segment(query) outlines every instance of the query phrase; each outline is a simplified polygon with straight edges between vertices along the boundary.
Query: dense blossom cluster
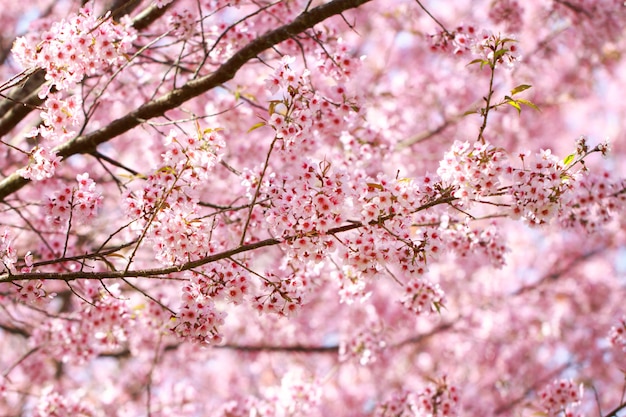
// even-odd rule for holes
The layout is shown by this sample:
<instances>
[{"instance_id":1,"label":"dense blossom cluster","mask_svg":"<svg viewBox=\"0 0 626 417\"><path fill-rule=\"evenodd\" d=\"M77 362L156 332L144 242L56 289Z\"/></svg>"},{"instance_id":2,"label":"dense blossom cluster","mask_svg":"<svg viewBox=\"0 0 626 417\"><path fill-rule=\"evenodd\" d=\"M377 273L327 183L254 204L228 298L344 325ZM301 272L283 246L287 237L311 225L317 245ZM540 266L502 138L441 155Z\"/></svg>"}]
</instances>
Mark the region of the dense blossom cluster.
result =
<instances>
[{"instance_id":1,"label":"dense blossom cluster","mask_svg":"<svg viewBox=\"0 0 626 417\"><path fill-rule=\"evenodd\" d=\"M579 405L582 398L582 385L577 387L572 380L563 379L556 380L542 390L539 394L539 399L542 410L546 415L550 417L559 415L563 415L567 417L572 417L576 416L575 409Z\"/></svg>"},{"instance_id":2,"label":"dense blossom cluster","mask_svg":"<svg viewBox=\"0 0 626 417\"><path fill-rule=\"evenodd\" d=\"M512 169L508 170L513 182L510 192L514 200L512 205L511 214L516 217L523 217L534 223L540 223L548 221L557 214L562 196L571 186L573 178L568 178L561 160L547 149L536 154L521 153L519 157L523 163L523 167L519 169Z\"/></svg>"},{"instance_id":3,"label":"dense blossom cluster","mask_svg":"<svg viewBox=\"0 0 626 417\"><path fill-rule=\"evenodd\" d=\"M585 147L563 160L548 150L532 153L528 151L518 153L521 166L516 166L504 152L487 143L477 142L472 146L467 142L456 141L441 161L437 173L440 177L444 187L452 186L453 194L463 206L469 206L481 201L489 201L510 206L510 215L514 218L524 218L532 224L540 224L548 222L557 217L567 226L580 226L589 231L594 231L601 225L610 221L623 205L626 198L623 193L624 185L622 181L611 182L609 172L599 175L589 173L577 158L584 158L590 151ZM598 145L595 151L605 153L606 145Z\"/></svg>"},{"instance_id":4,"label":"dense blossom cluster","mask_svg":"<svg viewBox=\"0 0 626 417\"><path fill-rule=\"evenodd\" d=\"M569 203L562 216L562 223L569 227L580 227L590 232L596 232L614 219L616 214L623 211L626 206L626 183L622 180L616 181L611 177L610 173L606 171L602 173L590 173L582 177L576 183L567 199Z\"/></svg>"},{"instance_id":5,"label":"dense blossom cluster","mask_svg":"<svg viewBox=\"0 0 626 417\"><path fill-rule=\"evenodd\" d=\"M16 39L12 51L17 61L28 71L43 70L47 83L39 92L39 97L45 100L41 116L44 124L31 130L29 137L41 137L42 141L29 152L29 162L27 167L20 172L25 179L40 180L52 177L59 160L52 148L70 139L75 133L74 128L79 124L81 95L73 90L85 77L103 73L112 67L118 67L125 62L125 54L129 50L134 36L128 27L113 23L109 16L98 18L89 8L84 8L79 13L73 14L65 20L53 23L47 30L40 34L34 32Z\"/></svg>"},{"instance_id":6,"label":"dense blossom cluster","mask_svg":"<svg viewBox=\"0 0 626 417\"><path fill-rule=\"evenodd\" d=\"M204 343L220 343L223 337L218 328L224 323L225 314L217 310L213 299L203 294L202 289L192 283L183 287L182 305L176 318L173 320L171 329L177 336L197 342Z\"/></svg>"},{"instance_id":7,"label":"dense blossom cluster","mask_svg":"<svg viewBox=\"0 0 626 417\"><path fill-rule=\"evenodd\" d=\"M451 148L444 156L437 171L437 173L446 184L453 184L455 188L454 196L466 203L471 199L475 199L497 193L501 185L500 178L507 166L508 161L502 151L490 144L477 142L472 145L467 142L456 141Z\"/></svg>"},{"instance_id":8,"label":"dense blossom cluster","mask_svg":"<svg viewBox=\"0 0 626 417\"><path fill-rule=\"evenodd\" d=\"M190 274L189 281L183 287L182 303L177 316L171 318L170 329L179 337L201 343L219 343L222 339L220 328L224 323L226 313L217 307L216 302L224 301L237 305L243 303L249 297L250 287L249 273L235 261L217 263L205 268L203 272Z\"/></svg>"},{"instance_id":9,"label":"dense blossom cluster","mask_svg":"<svg viewBox=\"0 0 626 417\"><path fill-rule=\"evenodd\" d=\"M466 263L471 263L470 259L477 257L481 259L487 259L496 269L505 265L505 256L509 249L506 245L503 236L499 233L499 229L493 224L483 229L473 229L465 222L454 221L453 223L448 216L443 216L441 224L444 246L459 256L466 259Z\"/></svg>"},{"instance_id":10,"label":"dense blossom cluster","mask_svg":"<svg viewBox=\"0 0 626 417\"><path fill-rule=\"evenodd\" d=\"M444 303L444 295L439 285L428 282L421 278L415 278L408 283L405 288L405 294L402 301L405 307L418 314L424 312L439 312Z\"/></svg>"},{"instance_id":11,"label":"dense blossom cluster","mask_svg":"<svg viewBox=\"0 0 626 417\"><path fill-rule=\"evenodd\" d=\"M17 38L13 47L14 55L23 68L44 69L46 78L50 83L47 88L39 94L45 98L53 88L58 91L63 91L71 89L86 76L104 72L112 66L118 66L125 61L124 55L130 48L133 37L128 28L113 22L109 16L99 18L89 8L84 8L78 13L70 15L67 19L52 23L49 29L41 34L33 32L26 36Z\"/></svg>"},{"instance_id":12,"label":"dense blossom cluster","mask_svg":"<svg viewBox=\"0 0 626 417\"><path fill-rule=\"evenodd\" d=\"M327 161L322 161L318 164L304 158L297 169L289 173L275 174L268 178L267 196L271 199L271 208L265 212L266 220L276 235L282 236L294 233L305 236L313 232L324 233L330 229L342 225L348 214L346 208L348 193L345 173L338 169L333 169Z\"/></svg>"},{"instance_id":13,"label":"dense blossom cluster","mask_svg":"<svg viewBox=\"0 0 626 417\"><path fill-rule=\"evenodd\" d=\"M45 209L46 221L53 229L66 228L70 227L70 222L81 225L89 224L95 217L102 204L102 195L97 191L95 182L90 178L88 173L76 175L77 186L73 187L67 186L55 192L48 199Z\"/></svg>"},{"instance_id":14,"label":"dense blossom cluster","mask_svg":"<svg viewBox=\"0 0 626 417\"><path fill-rule=\"evenodd\" d=\"M215 130L198 131L198 137L186 136L179 138L176 132L171 131L165 142L166 150L162 155L163 164L153 174L149 175L142 189L128 195L125 201L125 209L129 217L135 220L134 228L151 242L156 251L157 258L166 264L171 262L178 263L191 260L194 254L203 253L210 246L209 239L208 226L198 218L198 209L197 200L194 196L197 189L202 186L221 157L221 150L224 146L223 140Z\"/></svg>"},{"instance_id":15,"label":"dense blossom cluster","mask_svg":"<svg viewBox=\"0 0 626 417\"><path fill-rule=\"evenodd\" d=\"M20 170L20 175L26 179L37 180L42 180L53 176L61 160L62 159L52 151L44 147L36 146L29 154L28 166Z\"/></svg>"}]
</instances>

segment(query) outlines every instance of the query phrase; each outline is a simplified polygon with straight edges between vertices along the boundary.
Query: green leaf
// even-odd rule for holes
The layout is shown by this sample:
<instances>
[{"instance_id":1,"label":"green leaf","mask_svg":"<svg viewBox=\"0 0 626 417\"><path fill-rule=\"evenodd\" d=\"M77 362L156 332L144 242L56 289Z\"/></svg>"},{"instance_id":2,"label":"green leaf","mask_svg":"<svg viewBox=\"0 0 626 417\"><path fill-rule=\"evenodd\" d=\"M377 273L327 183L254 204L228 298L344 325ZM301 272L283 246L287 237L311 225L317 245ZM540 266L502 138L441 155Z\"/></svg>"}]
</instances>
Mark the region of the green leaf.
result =
<instances>
[{"instance_id":1,"label":"green leaf","mask_svg":"<svg viewBox=\"0 0 626 417\"><path fill-rule=\"evenodd\" d=\"M248 129L247 133L249 133L257 129L266 125L266 124L267 123L262 121L255 124L249 129Z\"/></svg>"},{"instance_id":2,"label":"green leaf","mask_svg":"<svg viewBox=\"0 0 626 417\"><path fill-rule=\"evenodd\" d=\"M539 107L530 101L525 99L517 99L516 101L521 104L523 104L534 109L534 110L541 111Z\"/></svg>"},{"instance_id":3,"label":"green leaf","mask_svg":"<svg viewBox=\"0 0 626 417\"><path fill-rule=\"evenodd\" d=\"M202 133L205 134L203 135L209 134L213 132L218 132L222 130L224 130L224 128L217 127L219 128L207 128L203 129Z\"/></svg>"},{"instance_id":4,"label":"green leaf","mask_svg":"<svg viewBox=\"0 0 626 417\"><path fill-rule=\"evenodd\" d=\"M508 49L505 48L497 50L494 54L494 61L498 60L500 58L508 52Z\"/></svg>"},{"instance_id":5,"label":"green leaf","mask_svg":"<svg viewBox=\"0 0 626 417\"><path fill-rule=\"evenodd\" d=\"M531 88L533 86L525 84L523 84L519 85L511 90L511 95L514 95Z\"/></svg>"},{"instance_id":6,"label":"green leaf","mask_svg":"<svg viewBox=\"0 0 626 417\"><path fill-rule=\"evenodd\" d=\"M512 106L517 109L519 115L520 113L521 115L521 107L516 100L510 100L506 102L506 103Z\"/></svg>"},{"instance_id":7,"label":"green leaf","mask_svg":"<svg viewBox=\"0 0 626 417\"><path fill-rule=\"evenodd\" d=\"M563 161L564 166L568 166L575 158L576 154L574 153L572 153L565 157Z\"/></svg>"},{"instance_id":8,"label":"green leaf","mask_svg":"<svg viewBox=\"0 0 626 417\"><path fill-rule=\"evenodd\" d=\"M480 59L475 59L466 65L467 66L473 65L474 64L479 63L481 64L481 68L485 65L489 65L489 61L485 60L486 59L482 59L478 58Z\"/></svg>"}]
</instances>

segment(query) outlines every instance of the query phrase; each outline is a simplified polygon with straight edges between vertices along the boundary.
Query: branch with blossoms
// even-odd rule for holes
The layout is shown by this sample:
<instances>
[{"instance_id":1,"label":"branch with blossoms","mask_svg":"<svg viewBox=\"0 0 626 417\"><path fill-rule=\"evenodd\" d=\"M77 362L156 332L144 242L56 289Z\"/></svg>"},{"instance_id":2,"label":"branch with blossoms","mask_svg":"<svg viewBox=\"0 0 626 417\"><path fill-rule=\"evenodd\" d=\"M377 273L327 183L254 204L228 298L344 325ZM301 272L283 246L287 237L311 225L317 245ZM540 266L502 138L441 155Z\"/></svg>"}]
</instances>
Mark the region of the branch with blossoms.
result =
<instances>
[{"instance_id":1,"label":"branch with blossoms","mask_svg":"<svg viewBox=\"0 0 626 417\"><path fill-rule=\"evenodd\" d=\"M85 271L60 273L38 272L7 274L0 275L0 282L13 282L33 280L49 280L70 281L86 279L101 280L128 278L136 278L169 279L168 275L190 270L212 263L266 247L275 246L287 242L295 241L302 238L302 235L293 235L280 238L271 238L252 243L244 244L232 249L209 256L202 257L197 260L174 266L152 269L92 272ZM348 224L327 230L323 235L336 235L368 226L375 226L395 217L392 215L373 221L366 225L358 221L353 221ZM81 261L85 259L95 259L113 254L120 249L138 243L134 242L119 246L112 250L64 259L62 261ZM449 204L457 199L449 196L443 196L421 206L416 212L422 211L441 204ZM322 235L313 231L305 237L311 238ZM42 262L41 266L52 264L49 262Z\"/></svg>"},{"instance_id":2,"label":"branch with blossoms","mask_svg":"<svg viewBox=\"0 0 626 417\"><path fill-rule=\"evenodd\" d=\"M66 158L77 154L94 152L97 146L114 138L155 117L161 116L169 110L175 109L187 101L221 85L234 77L239 69L262 52L277 44L309 29L328 18L371 1L372 0L334 0L330 2L307 11L289 23L257 38L238 51L216 71L206 76L191 80L183 86L145 104L123 117L113 121L108 125L94 132L73 138L55 148L55 152L59 157ZM0 200L3 200L26 185L29 181L17 172L0 181Z\"/></svg>"},{"instance_id":3,"label":"branch with blossoms","mask_svg":"<svg viewBox=\"0 0 626 417\"><path fill-rule=\"evenodd\" d=\"M0 137L7 134L32 111L40 108L44 101L40 96L39 91L46 82L44 69L31 68L25 70L0 86L0 91L9 90L21 85L21 88L6 96L0 96L5 99L0 104ZM169 6L158 8L155 4L145 7L132 22L132 27L136 30L143 30L163 15L168 10ZM104 19L111 18L117 20L122 13L128 13L138 6L138 2L130 2L116 1L111 6L100 18Z\"/></svg>"}]
</instances>

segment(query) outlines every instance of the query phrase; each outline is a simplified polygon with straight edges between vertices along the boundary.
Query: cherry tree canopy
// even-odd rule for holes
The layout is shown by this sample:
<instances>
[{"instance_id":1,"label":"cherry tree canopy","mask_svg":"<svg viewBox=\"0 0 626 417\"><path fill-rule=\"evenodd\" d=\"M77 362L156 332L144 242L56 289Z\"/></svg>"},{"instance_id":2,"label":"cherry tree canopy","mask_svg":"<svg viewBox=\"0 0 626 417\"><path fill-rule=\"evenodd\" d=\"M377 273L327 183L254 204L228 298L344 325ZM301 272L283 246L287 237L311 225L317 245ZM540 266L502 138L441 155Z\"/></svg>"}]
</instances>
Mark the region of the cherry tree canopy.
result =
<instances>
[{"instance_id":1,"label":"cherry tree canopy","mask_svg":"<svg viewBox=\"0 0 626 417\"><path fill-rule=\"evenodd\" d=\"M626 101L626 8L623 0L329 0L27 0L3 2L0 12L0 210L0 416L227 416L622 416L626 411L626 163Z\"/></svg>"}]
</instances>

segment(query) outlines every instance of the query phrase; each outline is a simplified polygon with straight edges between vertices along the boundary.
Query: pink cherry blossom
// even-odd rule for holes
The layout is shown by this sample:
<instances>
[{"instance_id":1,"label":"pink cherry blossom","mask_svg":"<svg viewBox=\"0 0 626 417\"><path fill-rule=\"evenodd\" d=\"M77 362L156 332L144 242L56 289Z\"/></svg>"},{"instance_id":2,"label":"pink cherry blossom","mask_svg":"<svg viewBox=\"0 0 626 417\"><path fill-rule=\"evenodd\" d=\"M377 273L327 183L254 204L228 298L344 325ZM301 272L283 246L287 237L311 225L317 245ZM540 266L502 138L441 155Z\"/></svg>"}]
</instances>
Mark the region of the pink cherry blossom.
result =
<instances>
[{"instance_id":1,"label":"pink cherry blossom","mask_svg":"<svg viewBox=\"0 0 626 417\"><path fill-rule=\"evenodd\" d=\"M618 0L463 0L449 2L393 0L263 1L239 0L115 1L65 2L28 0L3 3L0 13L0 207L0 416L217 416L221 417L416 416L618 416L623 413L626 334L624 298L626 179L625 157L626 9Z\"/></svg>"}]
</instances>

